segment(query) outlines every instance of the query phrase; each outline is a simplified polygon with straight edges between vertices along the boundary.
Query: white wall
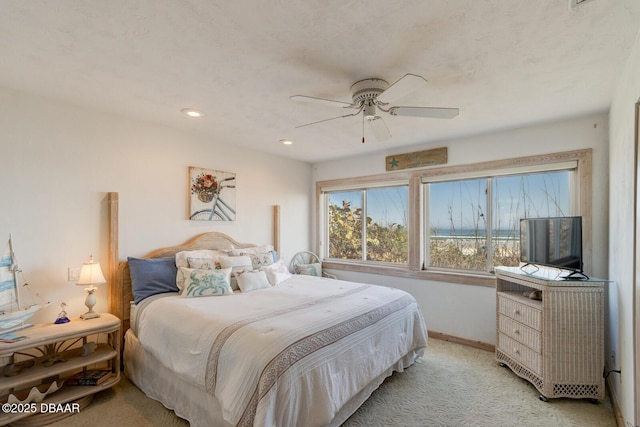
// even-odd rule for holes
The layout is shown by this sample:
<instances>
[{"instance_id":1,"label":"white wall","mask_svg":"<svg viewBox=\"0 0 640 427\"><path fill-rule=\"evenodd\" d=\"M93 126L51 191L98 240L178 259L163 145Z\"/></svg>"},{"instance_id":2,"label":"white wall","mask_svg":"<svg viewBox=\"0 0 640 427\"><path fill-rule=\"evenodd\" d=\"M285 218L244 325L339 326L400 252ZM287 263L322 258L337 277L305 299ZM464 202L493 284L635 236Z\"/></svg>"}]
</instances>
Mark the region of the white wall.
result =
<instances>
[{"instance_id":1,"label":"white wall","mask_svg":"<svg viewBox=\"0 0 640 427\"><path fill-rule=\"evenodd\" d=\"M281 205L281 251L285 258L309 246L311 165L237 147L230 141L217 141L195 133L187 133L94 111L6 89L0 89L0 181L3 185L0 207L0 250L4 249L6 239L11 232L20 264L31 287L51 302L51 306L31 319L38 322L54 321L61 301L68 303L68 313L74 317L85 311L83 288L67 281L67 267L78 267L92 254L106 267L108 238L106 192L119 192L120 260L130 256L141 256L154 249L181 243L202 232L221 231L240 241L260 244L272 242L272 205ZM188 166L195 166L235 172L237 220L229 223L188 220ZM107 311L107 286L102 286L98 293L97 311Z\"/></svg>"},{"instance_id":2,"label":"white wall","mask_svg":"<svg viewBox=\"0 0 640 427\"><path fill-rule=\"evenodd\" d=\"M496 133L447 141L403 150L390 149L376 154L315 164L313 168L313 182L332 179L380 174L385 173L385 156L444 146L448 147L448 165L457 165L563 151L593 148L593 265L591 270L596 277L607 278L608 170L608 122L606 113L593 115ZM384 276L340 271L331 271L341 278L357 281L379 283L398 287L412 293L421 306L429 329L435 331L487 343L495 343L495 290L491 288ZM315 247L316 239L315 234L312 239Z\"/></svg>"},{"instance_id":3,"label":"white wall","mask_svg":"<svg viewBox=\"0 0 640 427\"><path fill-rule=\"evenodd\" d=\"M634 393L634 379L639 373L634 371L634 338L633 333L634 311L634 275L633 266L640 261L633 258L634 206L633 202L637 196L634 192L634 154L635 103L640 101L640 33L639 33L616 92L610 113L610 248L609 260L610 264L610 277L613 281L610 287L609 298L612 315L610 331L612 337L610 353L616 352L616 359L609 358L609 369L621 369L622 375L611 374L611 382L616 399L620 404L622 414L627 425L634 425L634 405L639 405L638 398Z\"/></svg>"}]
</instances>

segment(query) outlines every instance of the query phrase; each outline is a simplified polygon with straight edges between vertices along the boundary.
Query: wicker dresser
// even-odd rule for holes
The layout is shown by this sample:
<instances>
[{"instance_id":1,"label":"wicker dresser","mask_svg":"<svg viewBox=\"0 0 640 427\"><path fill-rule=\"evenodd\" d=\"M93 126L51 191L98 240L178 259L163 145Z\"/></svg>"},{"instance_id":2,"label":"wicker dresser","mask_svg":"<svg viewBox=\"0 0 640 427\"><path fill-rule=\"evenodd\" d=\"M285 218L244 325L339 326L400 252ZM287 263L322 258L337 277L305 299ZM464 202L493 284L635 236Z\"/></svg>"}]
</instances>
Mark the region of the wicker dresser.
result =
<instances>
[{"instance_id":1,"label":"wicker dresser","mask_svg":"<svg viewBox=\"0 0 640 427\"><path fill-rule=\"evenodd\" d=\"M607 282L599 279L579 280L557 280L557 271L541 270L533 274L525 274L519 267L497 267L496 272L496 331L497 335L496 358L498 362L509 367L517 375L531 382L539 391L541 400L561 397L599 399L604 398L605 386L603 375L604 365L604 301ZM542 299L533 299L526 295L535 290L539 291L534 297Z\"/></svg>"}]
</instances>

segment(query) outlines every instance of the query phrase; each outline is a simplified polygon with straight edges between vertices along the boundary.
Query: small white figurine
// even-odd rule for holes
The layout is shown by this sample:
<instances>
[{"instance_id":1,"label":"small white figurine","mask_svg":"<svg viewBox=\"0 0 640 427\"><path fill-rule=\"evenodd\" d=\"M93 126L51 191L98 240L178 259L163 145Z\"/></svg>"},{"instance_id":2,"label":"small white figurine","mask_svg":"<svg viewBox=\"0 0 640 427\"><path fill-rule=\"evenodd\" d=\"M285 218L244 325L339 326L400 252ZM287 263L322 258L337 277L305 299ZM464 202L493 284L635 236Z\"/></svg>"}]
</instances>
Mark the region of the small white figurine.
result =
<instances>
[{"instance_id":1,"label":"small white figurine","mask_svg":"<svg viewBox=\"0 0 640 427\"><path fill-rule=\"evenodd\" d=\"M60 305L61 310L57 318L54 323L57 324L62 324L67 323L71 320L67 317L67 314L65 310L66 306L66 302L62 302Z\"/></svg>"}]
</instances>

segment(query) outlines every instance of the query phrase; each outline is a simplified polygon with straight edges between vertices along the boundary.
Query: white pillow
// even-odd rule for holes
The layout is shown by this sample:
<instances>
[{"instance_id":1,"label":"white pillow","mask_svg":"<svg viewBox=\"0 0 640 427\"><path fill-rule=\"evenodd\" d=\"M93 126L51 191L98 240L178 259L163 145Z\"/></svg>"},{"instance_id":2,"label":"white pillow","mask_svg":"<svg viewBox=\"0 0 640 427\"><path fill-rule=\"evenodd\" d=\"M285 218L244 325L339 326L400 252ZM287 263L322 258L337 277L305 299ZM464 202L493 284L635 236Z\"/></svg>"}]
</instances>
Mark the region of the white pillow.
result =
<instances>
[{"instance_id":1,"label":"white pillow","mask_svg":"<svg viewBox=\"0 0 640 427\"><path fill-rule=\"evenodd\" d=\"M231 269L207 270L192 269L184 267L180 267L185 279L184 284L185 288L180 296L187 297L217 296L232 295L233 291L230 284Z\"/></svg>"},{"instance_id":2,"label":"white pillow","mask_svg":"<svg viewBox=\"0 0 640 427\"><path fill-rule=\"evenodd\" d=\"M248 292L259 289L268 288L272 287L271 286L264 271L246 271L237 275L237 279L239 287L242 292Z\"/></svg>"},{"instance_id":3,"label":"white pillow","mask_svg":"<svg viewBox=\"0 0 640 427\"><path fill-rule=\"evenodd\" d=\"M231 280L231 285L234 290L239 289L236 278L235 277L235 273L243 270L248 271L252 271L253 269L251 259L249 256L223 256L225 255L219 257L219 261L222 268L231 268L234 275Z\"/></svg>"},{"instance_id":4,"label":"white pillow","mask_svg":"<svg viewBox=\"0 0 640 427\"><path fill-rule=\"evenodd\" d=\"M262 268L262 271L264 271L270 283L274 286L278 285L288 279L292 276L288 269L282 260L280 260L275 263L271 265Z\"/></svg>"},{"instance_id":5,"label":"white pillow","mask_svg":"<svg viewBox=\"0 0 640 427\"><path fill-rule=\"evenodd\" d=\"M181 292L184 288L184 282L185 278L181 272L180 267L194 268L189 266L188 258L199 259L210 259L215 261L222 253L218 251L214 250L194 250L192 251L183 251L176 253L175 257L175 261L177 269L176 279L176 283Z\"/></svg>"}]
</instances>

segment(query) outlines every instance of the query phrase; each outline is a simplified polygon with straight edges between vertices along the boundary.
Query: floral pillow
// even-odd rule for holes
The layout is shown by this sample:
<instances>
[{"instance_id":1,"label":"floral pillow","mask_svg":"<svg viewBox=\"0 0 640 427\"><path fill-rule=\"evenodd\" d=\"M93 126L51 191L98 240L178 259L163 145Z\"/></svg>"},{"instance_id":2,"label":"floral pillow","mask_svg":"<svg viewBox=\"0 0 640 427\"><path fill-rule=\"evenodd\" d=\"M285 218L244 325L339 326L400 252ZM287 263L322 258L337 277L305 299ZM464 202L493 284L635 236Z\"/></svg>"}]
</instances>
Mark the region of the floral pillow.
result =
<instances>
[{"instance_id":1,"label":"floral pillow","mask_svg":"<svg viewBox=\"0 0 640 427\"><path fill-rule=\"evenodd\" d=\"M320 263L314 263L312 264L303 264L295 266L295 270L296 274L307 275L322 277L322 267Z\"/></svg>"},{"instance_id":2,"label":"floral pillow","mask_svg":"<svg viewBox=\"0 0 640 427\"><path fill-rule=\"evenodd\" d=\"M253 269L255 270L272 264L277 261L278 257L272 245L264 245L255 247L236 249L234 249L229 253L234 256L249 256L251 260Z\"/></svg>"},{"instance_id":3,"label":"floral pillow","mask_svg":"<svg viewBox=\"0 0 640 427\"><path fill-rule=\"evenodd\" d=\"M179 267L185 279L184 285L184 289L181 295L185 297L219 296L232 295L233 291L230 284L231 268L215 270L208 270L192 269L185 267Z\"/></svg>"},{"instance_id":4,"label":"floral pillow","mask_svg":"<svg viewBox=\"0 0 640 427\"><path fill-rule=\"evenodd\" d=\"M253 269L258 269L274 264L274 258L272 252L267 252L263 253L248 254L249 258L250 257Z\"/></svg>"},{"instance_id":5,"label":"floral pillow","mask_svg":"<svg viewBox=\"0 0 640 427\"><path fill-rule=\"evenodd\" d=\"M274 286L278 285L288 279L292 276L288 269L282 260L280 260L275 263L271 265L262 268L262 271L264 271L270 283Z\"/></svg>"},{"instance_id":6,"label":"floral pillow","mask_svg":"<svg viewBox=\"0 0 640 427\"><path fill-rule=\"evenodd\" d=\"M207 270L220 269L221 267L220 263L218 258L195 258L187 257L188 264L188 268L192 268L196 269Z\"/></svg>"}]
</instances>

